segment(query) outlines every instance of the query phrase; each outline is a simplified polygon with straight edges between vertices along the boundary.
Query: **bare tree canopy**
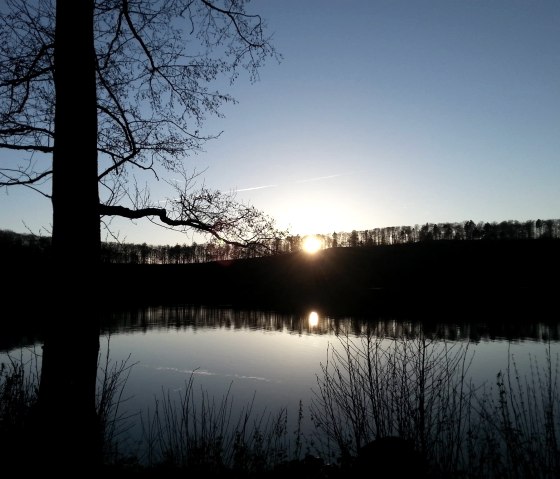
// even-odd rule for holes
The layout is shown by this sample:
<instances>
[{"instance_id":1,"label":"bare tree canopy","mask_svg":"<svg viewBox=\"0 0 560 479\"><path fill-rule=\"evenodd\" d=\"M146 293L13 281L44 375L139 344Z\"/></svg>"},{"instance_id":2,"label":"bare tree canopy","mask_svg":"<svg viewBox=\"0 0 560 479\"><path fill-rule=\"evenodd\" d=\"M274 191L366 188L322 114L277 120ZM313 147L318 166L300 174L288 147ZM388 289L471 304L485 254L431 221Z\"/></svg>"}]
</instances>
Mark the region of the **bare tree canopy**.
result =
<instances>
[{"instance_id":1,"label":"bare tree canopy","mask_svg":"<svg viewBox=\"0 0 560 479\"><path fill-rule=\"evenodd\" d=\"M239 204L232 195L194 186L194 175L185 174L183 162L188 155L200 150L204 143L219 135L202 133L204 122L209 116L221 116L220 108L226 103L235 101L232 97L213 88L213 83L227 78L232 83L242 71L247 71L252 82L258 78L258 71L268 57L280 58L265 32L265 24L259 15L248 13L245 0L83 0L93 5L93 39L95 54L95 81L97 124L97 148L100 215L116 215L128 218L148 217L166 227L193 228L225 241L237 244L256 244L274 237L277 233L272 220L248 205ZM56 25L61 9L73 9L76 3L51 0L5 0L0 8L0 148L13 151L0 166L0 186L23 185L51 198L52 158L60 132L55 134L56 90L55 62L56 42ZM149 196L137 190L134 173L150 171L157 179L166 172L183 174L186 187L165 204L150 202Z\"/></svg>"}]
</instances>

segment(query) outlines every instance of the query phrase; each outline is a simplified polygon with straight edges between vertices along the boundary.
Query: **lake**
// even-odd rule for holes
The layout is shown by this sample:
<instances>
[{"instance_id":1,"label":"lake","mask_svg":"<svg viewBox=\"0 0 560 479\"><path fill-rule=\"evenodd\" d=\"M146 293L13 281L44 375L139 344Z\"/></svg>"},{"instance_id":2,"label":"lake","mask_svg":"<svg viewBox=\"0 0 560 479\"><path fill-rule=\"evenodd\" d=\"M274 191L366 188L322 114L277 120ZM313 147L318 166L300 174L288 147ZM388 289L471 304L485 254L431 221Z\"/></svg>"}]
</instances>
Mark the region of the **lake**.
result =
<instances>
[{"instance_id":1,"label":"lake","mask_svg":"<svg viewBox=\"0 0 560 479\"><path fill-rule=\"evenodd\" d=\"M493 385L500 370L505 371L512 357L520 374L528 377L532 374L530 359L543 363L547 350L553 358L560 354L560 322L552 323L545 318L531 318L522 323L495 319L490 323L479 321L453 323L451 314L446 322L421 323L413 320L359 317L332 317L320 311L309 310L301 314L293 314L184 305L170 307L150 307L111 313L105 318L100 339L101 359L109 352L110 364L125 362L132 366L125 387L121 410L132 416L126 421L130 428L120 437L127 450L137 453L143 448L140 442L148 411L154 411L156 400L161 403L164 393L177 402L192 377L196 398L202 390L218 402L228 393L235 412L252 402L254 411L274 414L283 408L287 409L289 428L295 427L300 400L303 408L302 430L309 436L313 431L309 408L317 389L317 376L322 374L321 365L326 363L328 347L341 349L340 339L347 336L356 341L368 331L379 338L405 337L413 340L423 329L427 335L437 337L438 344L457 345L465 349L472 360L468 372L475 385ZM10 356L28 358L33 351L40 353L40 343L10 350ZM0 353L0 361L6 361L7 351Z\"/></svg>"}]
</instances>

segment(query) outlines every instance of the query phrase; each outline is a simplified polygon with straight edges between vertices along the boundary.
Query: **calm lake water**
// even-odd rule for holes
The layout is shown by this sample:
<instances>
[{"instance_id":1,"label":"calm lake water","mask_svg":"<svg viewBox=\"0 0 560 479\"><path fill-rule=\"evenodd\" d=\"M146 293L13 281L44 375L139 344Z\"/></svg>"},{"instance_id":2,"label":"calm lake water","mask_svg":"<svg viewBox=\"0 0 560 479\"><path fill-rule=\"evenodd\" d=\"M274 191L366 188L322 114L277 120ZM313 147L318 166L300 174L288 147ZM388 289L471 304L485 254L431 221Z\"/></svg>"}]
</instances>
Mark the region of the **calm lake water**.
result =
<instances>
[{"instance_id":1,"label":"calm lake water","mask_svg":"<svg viewBox=\"0 0 560 479\"><path fill-rule=\"evenodd\" d=\"M124 395L127 399L123 405L130 414L152 410L156 399L168 392L178 398L192 374L197 387L219 400L228 390L235 406L239 408L254 400L255 410L274 412L286 407L291 421L296 418L300 400L303 405L305 430L310 431L311 425L308 409L316 389L316 378L327 358L328 346L339 347L339 338L346 334L355 339L369 329L387 337L402 336L414 337L423 329L437 333L438 339L468 347L473 359L468 373L476 384L494 384L497 373L507 367L508 359L513 357L522 375L530 375L529 358L543 361L548 347L554 357L560 353L560 323L551 323L542 318L531 318L521 325L508 324L507 318L487 324L474 322L455 324L451 321L427 326L418 322L375 318L334 318L317 311L310 310L300 315L290 315L271 312L210 308L195 306L154 307L112 314L102 329L100 341L102 358L109 351L111 362L132 364ZM133 448L141 433L141 424L137 416L130 420L131 428L128 432L128 445ZM15 357L28 357L33 345L8 352ZM0 361L5 361L8 351L0 352ZM34 350L40 354L40 344L36 344Z\"/></svg>"}]
</instances>

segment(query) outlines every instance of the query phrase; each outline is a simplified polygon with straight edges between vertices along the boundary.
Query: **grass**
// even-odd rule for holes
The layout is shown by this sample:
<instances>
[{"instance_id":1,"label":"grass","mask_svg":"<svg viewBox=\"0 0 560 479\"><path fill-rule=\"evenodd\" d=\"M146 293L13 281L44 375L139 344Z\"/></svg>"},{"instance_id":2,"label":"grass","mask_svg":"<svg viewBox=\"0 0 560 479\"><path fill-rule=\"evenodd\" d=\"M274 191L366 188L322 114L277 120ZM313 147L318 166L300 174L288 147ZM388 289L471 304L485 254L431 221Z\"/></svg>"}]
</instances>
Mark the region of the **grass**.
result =
<instances>
[{"instance_id":1,"label":"grass","mask_svg":"<svg viewBox=\"0 0 560 479\"><path fill-rule=\"evenodd\" d=\"M317 441L323 454L332 460L336 458L344 466L350 464L364 446L377 439L389 437L398 437L411 442L428 464L441 473L450 472L459 461L462 453L461 441L469 420L467 371L472 357L467 344L438 341L421 335L413 339L405 337L388 339L375 335L373 331L367 331L362 337L354 339L347 335L339 336L339 347L329 346L327 363L321 365L322 373L317 379L317 387L311 407L312 416L317 432Z\"/></svg>"},{"instance_id":2,"label":"grass","mask_svg":"<svg viewBox=\"0 0 560 479\"><path fill-rule=\"evenodd\" d=\"M221 398L210 397L206 391L195 388L194 372L185 384L184 391L173 397L170 392L162 391L161 397L156 400L154 412L148 411L147 418L143 423L146 451L143 462L152 467L163 464L174 468L187 469L192 473L202 473L214 475L229 472L240 474L261 474L274 468L292 458L298 458L302 448L301 431L302 405L298 414L298 426L293 435L287 430L288 414L286 408L276 412L264 411L257 413L255 409L255 398L234 415L235 405L230 393L231 386Z\"/></svg>"},{"instance_id":3,"label":"grass","mask_svg":"<svg viewBox=\"0 0 560 479\"><path fill-rule=\"evenodd\" d=\"M549 478L560 477L560 451L558 445L560 429L559 358L552 356L549 343L544 363L540 366L534 357L530 357L528 374L522 377L513 354L508 354L508 365L505 371L498 372L495 385L475 388L467 374L473 357L468 344L439 341L421 334L414 338L382 338L368 330L360 339L341 335L339 347L330 346L327 362L322 365L322 374L317 377L317 387L311 408L317 432L317 441L324 455L336 460L345 468L351 467L365 447L385 438L398 437L407 442L395 443L397 448L411 443L415 455L405 461L417 460L416 474L428 477Z\"/></svg>"},{"instance_id":4,"label":"grass","mask_svg":"<svg viewBox=\"0 0 560 479\"><path fill-rule=\"evenodd\" d=\"M114 463L121 460L123 450L126 450L126 432L134 426L132 421L136 414L124 410L128 398L124 396L125 388L132 369L136 363L130 363L130 355L124 360L117 362L112 361L110 355L110 335L107 339L106 353L103 357L100 353L98 360L98 372L96 394L96 411L99 420L103 459L105 463ZM124 447L120 442L125 441Z\"/></svg>"},{"instance_id":5,"label":"grass","mask_svg":"<svg viewBox=\"0 0 560 479\"><path fill-rule=\"evenodd\" d=\"M19 459L25 454L22 445L27 442L28 431L31 425L33 408L37 401L38 369L36 354L32 354L30 359L24 359L23 351L18 358L8 355L6 362L0 364L0 452L7 458Z\"/></svg>"},{"instance_id":6,"label":"grass","mask_svg":"<svg viewBox=\"0 0 560 479\"><path fill-rule=\"evenodd\" d=\"M34 350L27 354L22 350L18 358L7 354L7 361L0 364L0 454L14 464L23 464L30 459L29 447L35 434L36 420L36 407L38 403L41 355ZM98 372L96 392L96 410L99 421L103 450L103 459L106 464L121 460L121 439L131 425L132 416L122 411L127 399L123 396L127 380L134 364L130 364L130 358L120 362L113 362L110 357L109 338L107 338L107 355L98 357Z\"/></svg>"},{"instance_id":7,"label":"grass","mask_svg":"<svg viewBox=\"0 0 560 479\"><path fill-rule=\"evenodd\" d=\"M481 432L472 448L475 461L471 461L472 476L520 478L530 477L539 478L560 478L560 451L559 447L560 421L559 356L552 357L550 343L545 353L544 364L539 364L534 357L529 356L529 370L526 376L521 374L514 356L510 353L507 368L497 374L495 389L484 390L473 407L477 411Z\"/></svg>"},{"instance_id":8,"label":"grass","mask_svg":"<svg viewBox=\"0 0 560 479\"><path fill-rule=\"evenodd\" d=\"M553 355L549 342L542 361L530 356L527 371L524 375L516 357L509 352L507 367L497 373L495 383L475 387L469 377L469 369L474 353L468 343L442 341L421 332L415 336L385 337L375 330L366 330L361 336L339 335L338 342L329 346L326 362L322 365L309 409L315 429L312 436L304 437L301 428L305 407L300 403L295 428L290 431L287 409L257 411L255 397L248 405L237 407L231 395L231 387L218 399L196 386L192 373L181 392L162 391L151 410L138 417L142 424L145 447L126 471L159 474L163 471L171 474L187 472L196 477L270 477L302 474L308 477L336 477L373 468L380 476L388 471L398 475L400 467L413 467L416 477L505 478L560 478L560 358ZM12 357L0 367L0 450L4 457L26 457L33 406L37 399L38 357L29 361ZM126 412L124 390L133 365L129 358L120 362L111 362L108 346L106 356L100 357L96 403L104 444L104 462L123 469L126 449L124 434L137 418Z\"/></svg>"}]
</instances>

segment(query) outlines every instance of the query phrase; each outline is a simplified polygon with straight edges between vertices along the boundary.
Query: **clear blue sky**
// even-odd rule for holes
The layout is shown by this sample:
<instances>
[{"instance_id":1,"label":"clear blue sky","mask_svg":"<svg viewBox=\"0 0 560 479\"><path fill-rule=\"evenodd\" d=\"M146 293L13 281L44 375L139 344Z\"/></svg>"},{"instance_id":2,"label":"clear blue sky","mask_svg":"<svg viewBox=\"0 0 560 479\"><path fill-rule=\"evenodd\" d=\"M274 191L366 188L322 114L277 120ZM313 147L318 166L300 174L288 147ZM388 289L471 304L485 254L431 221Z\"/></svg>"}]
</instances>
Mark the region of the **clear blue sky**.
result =
<instances>
[{"instance_id":1,"label":"clear blue sky","mask_svg":"<svg viewBox=\"0 0 560 479\"><path fill-rule=\"evenodd\" d=\"M556 0L345 0L253 0L249 9L262 14L274 35L273 42L285 58L279 65L272 61L263 68L260 81L252 85L242 76L230 91L240 103L225 108L226 118L207 122L207 132L224 131L219 139L206 145L205 152L190 159L189 164L205 171L205 185L226 190L238 190L238 199L249 202L276 218L280 227L289 227L294 234L327 233L430 222L525 220L560 217L560 1ZM25 232L22 219L34 230L50 224L49 202L23 188L0 196L0 227ZM155 243L190 242L190 238L154 227L144 220L132 225L124 220L113 223L128 241ZM154 184L152 198L166 195L165 184Z\"/></svg>"}]
</instances>

